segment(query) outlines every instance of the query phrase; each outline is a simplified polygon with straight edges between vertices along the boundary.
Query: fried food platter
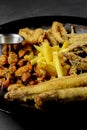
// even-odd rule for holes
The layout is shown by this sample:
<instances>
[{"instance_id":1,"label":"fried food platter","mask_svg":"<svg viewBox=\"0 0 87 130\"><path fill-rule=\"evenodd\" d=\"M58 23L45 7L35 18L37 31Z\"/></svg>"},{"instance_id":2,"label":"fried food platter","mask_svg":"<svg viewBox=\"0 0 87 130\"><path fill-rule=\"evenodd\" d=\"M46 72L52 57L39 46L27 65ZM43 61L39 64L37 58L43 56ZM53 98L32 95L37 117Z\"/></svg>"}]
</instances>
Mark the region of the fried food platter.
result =
<instances>
[{"instance_id":1,"label":"fried food platter","mask_svg":"<svg viewBox=\"0 0 87 130\"><path fill-rule=\"evenodd\" d=\"M86 73L87 71L83 68L86 68L86 64L86 60L81 59L76 57L78 55L75 55L74 58L79 59L77 62L80 61L84 62L84 65L85 67L82 68L83 64L78 65L78 67L76 68L74 68L75 70L71 69L70 74L74 73L72 74L74 75L69 75L67 79L66 76L62 78L62 82L61 83L61 79L55 79L50 82L48 81L42 85L42 90L40 90L41 94L38 95L40 96L36 96L34 100L33 102L31 99L30 101L22 102L23 101L27 99L22 97L20 98L24 100L22 100L16 101L14 97L14 95L16 94L12 93L13 90L16 90L17 84L15 88L14 85L12 91L11 89L11 93L8 92L5 97L7 98L5 100L4 96L6 92L6 91L1 88L0 91L0 109L8 113L17 113L25 111L30 112L41 112L51 110L58 111L59 108L60 110L60 106L64 108L67 104L68 107L72 106L76 107L77 106L81 107L82 105L84 108L84 104L87 105L87 98L86 94L87 88L82 86L86 86L87 84L86 77L87 79ZM74 17L68 16L41 16L39 17L34 17L17 20L6 23L0 26L0 33L18 33L20 29L22 29L26 27L28 28L28 27L32 30L38 28L46 30L50 28L51 27L53 22L56 21L63 24L63 26L67 31L70 34L72 30L72 34L73 36L73 29L76 35L77 34L86 34L87 32L87 19L85 18ZM38 84L37 84L35 89L32 97L32 88L28 91L30 92L31 90L30 96L29 98L33 99L31 98L36 95L36 87L39 91L38 87ZM59 88L68 88L69 91L67 91L67 89L64 91L59 89L57 93L56 86L57 82L60 82ZM86 51L83 46L86 46L86 38L84 38L84 40L85 42L80 45L82 45L84 52ZM74 72L76 72L76 69L78 68L78 73L84 73L79 76L75 75ZM73 57L72 50L70 54L71 55L69 55L65 53L64 55L66 58L66 54L68 58L70 56ZM50 91L54 88L50 89L50 87L49 87L50 86L54 85L55 83L54 90L52 91ZM44 107L40 108L37 106L41 106L44 102L46 102L45 103ZM20 76L19 71L21 70L17 71L16 70L16 75L19 76ZM58 70L58 76L60 75L61 77L62 73L61 72L59 73L60 70ZM48 92L46 91L45 91L46 87L43 87L48 85ZM71 44L70 48L75 51L75 50ZM10 98L8 97L12 98L13 101L6 100ZM41 50L39 49L36 44L35 48L38 50ZM58 50L57 46L56 48L51 48L57 51ZM23 91L27 90L26 88L22 87ZM86 56L86 53L85 53L84 54L83 58L87 57ZM23 33L21 31L25 31L23 30L20 31L20 32L21 36ZM61 38L60 38L60 41L57 42L63 42ZM8 90L9 92L12 86L11 87L10 86ZM71 64L73 63L72 60L73 58L69 60L71 60ZM83 55L82 53L77 50L80 55L80 53ZM77 45L75 45L77 48L78 42L77 40ZM56 57L55 52L54 54L55 59ZM67 43L66 41L64 45L68 44ZM55 74L51 76L54 77L55 75ZM73 38L72 36L71 40L72 41ZM79 69L80 67L82 70L82 71ZM45 92L45 93L43 93L43 89ZM17 82L20 83L20 80ZM10 96L13 94L13 97ZM35 100L36 104L34 104L34 103ZM31 63L33 64L35 61ZM64 31L66 31L62 29L64 28L61 29ZM24 79L26 78L21 77ZM73 67L75 65L74 63ZM41 79L39 78L38 78L39 80ZM35 90L35 93L34 95L34 92ZM43 30L38 30L41 31ZM65 33L67 32L62 32ZM34 40L33 43L35 42ZM70 86L71 86L73 87L69 87ZM23 92L22 95L24 94Z\"/></svg>"}]
</instances>

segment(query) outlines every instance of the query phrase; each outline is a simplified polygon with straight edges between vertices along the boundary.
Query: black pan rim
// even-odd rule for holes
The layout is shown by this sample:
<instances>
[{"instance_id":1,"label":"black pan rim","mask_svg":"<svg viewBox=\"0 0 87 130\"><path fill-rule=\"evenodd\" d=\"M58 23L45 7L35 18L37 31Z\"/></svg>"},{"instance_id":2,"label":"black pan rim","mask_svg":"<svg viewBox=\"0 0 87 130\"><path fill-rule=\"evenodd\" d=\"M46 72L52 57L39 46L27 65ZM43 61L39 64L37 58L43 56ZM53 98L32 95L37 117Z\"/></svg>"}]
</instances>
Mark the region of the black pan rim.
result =
<instances>
[{"instance_id":1,"label":"black pan rim","mask_svg":"<svg viewBox=\"0 0 87 130\"><path fill-rule=\"evenodd\" d=\"M34 19L38 19L43 18L41 19L46 18L50 19L48 18L54 18L52 19L57 18L61 18L66 19L64 18L68 19L66 18L78 20L82 20L84 21L85 20L86 22L87 18L85 17L76 16L64 15L42 15L44 16L40 15L42 16L32 16L24 18L20 18L13 20L11 20L2 24L0 24L0 27L7 25L5 24L10 24L14 22L18 22L22 20ZM81 22L82 21L80 21L80 22Z\"/></svg>"}]
</instances>

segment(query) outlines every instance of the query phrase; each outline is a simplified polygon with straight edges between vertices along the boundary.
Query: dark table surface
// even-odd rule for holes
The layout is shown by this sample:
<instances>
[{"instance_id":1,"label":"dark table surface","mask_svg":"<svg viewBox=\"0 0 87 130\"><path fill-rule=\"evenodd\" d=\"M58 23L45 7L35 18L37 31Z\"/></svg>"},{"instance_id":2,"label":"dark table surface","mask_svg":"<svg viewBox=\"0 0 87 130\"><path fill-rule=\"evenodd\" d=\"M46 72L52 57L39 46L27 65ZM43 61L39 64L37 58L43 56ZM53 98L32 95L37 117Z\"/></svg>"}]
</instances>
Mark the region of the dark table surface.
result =
<instances>
[{"instance_id":1,"label":"dark table surface","mask_svg":"<svg viewBox=\"0 0 87 130\"><path fill-rule=\"evenodd\" d=\"M60 15L65 16L63 15L72 16L77 16L87 18L87 1L81 0L1 0L0 3L0 25L8 22L11 21L28 17L41 16L58 15ZM24 130L32 128L32 130L35 126L35 129L46 129L47 125L49 126L47 127L53 126L53 129L60 126L62 129L63 125L61 127L60 125L61 121L63 124L65 121L69 123L71 119L70 118L71 116L74 117L74 122L76 118L77 119L78 116L82 114L83 116L87 113L82 113L76 114L78 110L76 110L74 114L69 113L69 111L65 112L65 114L61 112L60 115L58 112L58 115L54 114L54 115L49 114L41 115L41 113L39 117L38 118L38 114L34 115L29 114L24 116L22 114L20 115L11 115L11 114L0 111L0 130ZM69 128L69 124L68 126L66 122L66 128ZM84 117L80 119L81 122L84 118ZM68 120L66 121L67 116L68 116ZM72 124L74 123L71 123L72 127L73 126ZM73 110L72 113L74 112ZM54 124L53 122L54 120Z\"/></svg>"}]
</instances>

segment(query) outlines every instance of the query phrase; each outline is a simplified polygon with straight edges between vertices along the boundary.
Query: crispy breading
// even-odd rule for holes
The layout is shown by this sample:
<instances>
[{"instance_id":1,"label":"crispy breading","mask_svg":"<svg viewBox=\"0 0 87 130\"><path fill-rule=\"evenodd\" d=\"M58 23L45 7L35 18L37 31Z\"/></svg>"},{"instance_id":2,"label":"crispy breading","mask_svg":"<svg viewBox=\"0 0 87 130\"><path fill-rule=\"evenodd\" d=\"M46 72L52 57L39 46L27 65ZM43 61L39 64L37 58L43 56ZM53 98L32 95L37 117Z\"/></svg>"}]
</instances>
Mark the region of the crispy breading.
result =
<instances>
[{"instance_id":1,"label":"crispy breading","mask_svg":"<svg viewBox=\"0 0 87 130\"><path fill-rule=\"evenodd\" d=\"M3 65L7 64L7 56L5 55L0 55L0 66Z\"/></svg>"},{"instance_id":2,"label":"crispy breading","mask_svg":"<svg viewBox=\"0 0 87 130\"><path fill-rule=\"evenodd\" d=\"M27 63L27 65L25 65L17 69L15 73L16 76L22 76L23 74L32 70L32 67L30 63Z\"/></svg>"},{"instance_id":3,"label":"crispy breading","mask_svg":"<svg viewBox=\"0 0 87 130\"><path fill-rule=\"evenodd\" d=\"M59 43L63 43L65 39L66 41L67 37L67 35L66 37L67 32L65 28L64 28L62 23L55 21L54 21L51 28L52 29L52 33L54 37Z\"/></svg>"},{"instance_id":4,"label":"crispy breading","mask_svg":"<svg viewBox=\"0 0 87 130\"><path fill-rule=\"evenodd\" d=\"M5 94L5 98L11 100L16 100L14 99L21 100L25 101L30 99L34 99L35 96L41 93L53 90L57 90L69 88L83 87L87 86L87 73L85 73L83 74L78 75L66 76L61 78L57 78L47 81L40 83L39 84L25 87L23 86L24 87L20 86L22 87L17 87L16 84L15 84L11 86L11 84L8 88L8 92Z\"/></svg>"},{"instance_id":5,"label":"crispy breading","mask_svg":"<svg viewBox=\"0 0 87 130\"><path fill-rule=\"evenodd\" d=\"M43 29L41 28L36 29L32 30L28 28L23 28L25 29L20 29L19 31L19 35L23 36L25 38L25 42L26 40L28 44L34 44L41 43L42 42L45 35L45 33Z\"/></svg>"},{"instance_id":6,"label":"crispy breading","mask_svg":"<svg viewBox=\"0 0 87 130\"><path fill-rule=\"evenodd\" d=\"M83 87L71 88L62 89L58 90L53 90L41 93L41 94L36 95L34 99L35 105L35 106L40 108L44 106L47 102L54 101L59 102L60 101L64 102L62 101L66 102L75 101L87 100L87 86Z\"/></svg>"},{"instance_id":7,"label":"crispy breading","mask_svg":"<svg viewBox=\"0 0 87 130\"><path fill-rule=\"evenodd\" d=\"M75 34L67 34L67 35L69 39L69 43L70 45L69 46L70 50L74 50L72 49L80 46L87 45L87 33L82 34L78 34L74 33Z\"/></svg>"},{"instance_id":8,"label":"crispy breading","mask_svg":"<svg viewBox=\"0 0 87 130\"><path fill-rule=\"evenodd\" d=\"M18 59L18 57L16 53L11 51L10 53L9 51L8 60L9 65L10 64L17 63Z\"/></svg>"},{"instance_id":9,"label":"crispy breading","mask_svg":"<svg viewBox=\"0 0 87 130\"><path fill-rule=\"evenodd\" d=\"M46 37L52 46L53 45L58 45L58 42L55 38L52 33L52 31L53 30L49 29L47 30L46 31Z\"/></svg>"}]
</instances>

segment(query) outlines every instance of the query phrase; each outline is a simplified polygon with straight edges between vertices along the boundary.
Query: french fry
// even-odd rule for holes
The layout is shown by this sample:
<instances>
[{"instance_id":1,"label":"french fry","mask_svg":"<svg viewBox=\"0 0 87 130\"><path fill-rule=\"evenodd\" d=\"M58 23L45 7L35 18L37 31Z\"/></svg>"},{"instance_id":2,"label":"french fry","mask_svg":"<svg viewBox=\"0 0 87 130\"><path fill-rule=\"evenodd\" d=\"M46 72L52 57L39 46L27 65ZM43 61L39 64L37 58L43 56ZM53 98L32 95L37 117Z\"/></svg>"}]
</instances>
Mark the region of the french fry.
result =
<instances>
[{"instance_id":1,"label":"french fry","mask_svg":"<svg viewBox=\"0 0 87 130\"><path fill-rule=\"evenodd\" d=\"M50 46L48 41L46 39L43 43L43 54L47 63L51 62L53 60L52 57L52 51L51 46Z\"/></svg>"},{"instance_id":2,"label":"french fry","mask_svg":"<svg viewBox=\"0 0 87 130\"><path fill-rule=\"evenodd\" d=\"M52 46L52 51L56 51L59 52L60 50L60 49L59 45L54 45L56 46Z\"/></svg>"},{"instance_id":3,"label":"french fry","mask_svg":"<svg viewBox=\"0 0 87 130\"><path fill-rule=\"evenodd\" d=\"M63 44L61 49L67 48L69 44L68 40L67 42L66 40Z\"/></svg>"},{"instance_id":4,"label":"french fry","mask_svg":"<svg viewBox=\"0 0 87 130\"><path fill-rule=\"evenodd\" d=\"M56 69L57 75L57 77L62 77L64 75L63 72L63 71L60 60L58 56L58 53L57 52L53 52L53 61Z\"/></svg>"},{"instance_id":5,"label":"french fry","mask_svg":"<svg viewBox=\"0 0 87 130\"><path fill-rule=\"evenodd\" d=\"M31 64L33 65L37 63L38 57L34 57L34 58L30 60Z\"/></svg>"},{"instance_id":6,"label":"french fry","mask_svg":"<svg viewBox=\"0 0 87 130\"><path fill-rule=\"evenodd\" d=\"M42 52L42 47L40 46L34 45L34 46L36 49L37 50L42 53L43 51Z\"/></svg>"}]
</instances>

